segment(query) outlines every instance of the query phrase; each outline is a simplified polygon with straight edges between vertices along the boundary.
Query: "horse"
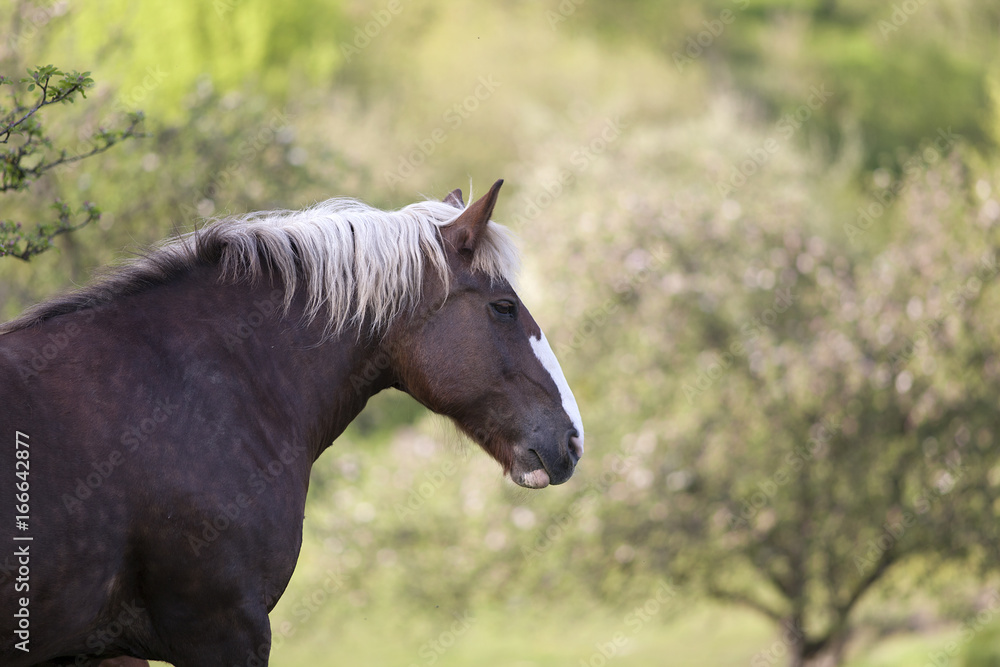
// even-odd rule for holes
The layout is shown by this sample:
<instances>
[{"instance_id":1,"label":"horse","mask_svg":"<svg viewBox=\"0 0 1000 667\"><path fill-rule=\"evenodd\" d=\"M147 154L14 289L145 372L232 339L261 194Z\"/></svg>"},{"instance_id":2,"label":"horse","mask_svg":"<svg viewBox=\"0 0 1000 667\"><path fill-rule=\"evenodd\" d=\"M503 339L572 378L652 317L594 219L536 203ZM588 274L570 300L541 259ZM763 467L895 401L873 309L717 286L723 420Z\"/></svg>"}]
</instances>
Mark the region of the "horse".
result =
<instances>
[{"instance_id":1,"label":"horse","mask_svg":"<svg viewBox=\"0 0 1000 667\"><path fill-rule=\"evenodd\" d=\"M519 257L511 232L491 219L502 181L467 207L460 192L386 212L352 199L333 199L300 211L272 211L215 221L154 247L74 292L40 303L0 328L0 499L6 546L0 554L0 663L9 667L36 665L91 665L122 656L170 663L178 667L267 665L271 640L268 616L292 575L300 550L310 467L379 391L397 389L451 421L496 460L513 483L533 490L568 481L584 451L584 434L579 408L547 339L512 287Z\"/></svg>"}]
</instances>

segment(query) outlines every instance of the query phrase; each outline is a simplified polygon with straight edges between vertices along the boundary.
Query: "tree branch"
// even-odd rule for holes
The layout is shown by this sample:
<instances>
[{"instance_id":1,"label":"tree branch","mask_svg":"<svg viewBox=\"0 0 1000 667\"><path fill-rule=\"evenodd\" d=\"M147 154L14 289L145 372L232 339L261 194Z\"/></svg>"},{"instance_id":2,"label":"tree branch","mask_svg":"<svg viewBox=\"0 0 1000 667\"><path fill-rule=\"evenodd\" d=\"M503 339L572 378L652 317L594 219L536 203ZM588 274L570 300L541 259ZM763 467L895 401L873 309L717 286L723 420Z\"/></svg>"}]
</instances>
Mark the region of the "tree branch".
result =
<instances>
[{"instance_id":1,"label":"tree branch","mask_svg":"<svg viewBox=\"0 0 1000 667\"><path fill-rule=\"evenodd\" d=\"M753 599L744 594L733 591L725 591L722 588L710 583L707 587L706 592L712 597L720 601L736 603L745 606L758 612L779 623L785 618L782 614L772 609L763 603Z\"/></svg>"}]
</instances>

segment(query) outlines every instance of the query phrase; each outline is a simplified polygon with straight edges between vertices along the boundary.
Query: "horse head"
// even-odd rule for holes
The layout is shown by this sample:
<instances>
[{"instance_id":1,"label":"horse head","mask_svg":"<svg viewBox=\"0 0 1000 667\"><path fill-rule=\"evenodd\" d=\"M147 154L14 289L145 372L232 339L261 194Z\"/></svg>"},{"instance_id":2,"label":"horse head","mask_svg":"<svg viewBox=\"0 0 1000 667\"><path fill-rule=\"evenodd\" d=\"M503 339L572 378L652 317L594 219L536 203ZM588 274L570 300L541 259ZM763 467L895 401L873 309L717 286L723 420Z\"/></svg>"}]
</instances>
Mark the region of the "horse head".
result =
<instances>
[{"instance_id":1,"label":"horse head","mask_svg":"<svg viewBox=\"0 0 1000 667\"><path fill-rule=\"evenodd\" d=\"M504 230L490 220L502 181L497 181L486 195L465 208L459 189L451 193L444 201L456 207L456 219L439 228L449 274L444 280L429 270L424 281L422 299L410 317L401 318L391 326L386 336L393 359L398 386L434 412L447 416L500 463L516 484L533 489L569 480L584 450L584 433L578 406L553 352L542 331L511 285L511 276L504 278L481 269L491 254L496 255Z\"/></svg>"}]
</instances>

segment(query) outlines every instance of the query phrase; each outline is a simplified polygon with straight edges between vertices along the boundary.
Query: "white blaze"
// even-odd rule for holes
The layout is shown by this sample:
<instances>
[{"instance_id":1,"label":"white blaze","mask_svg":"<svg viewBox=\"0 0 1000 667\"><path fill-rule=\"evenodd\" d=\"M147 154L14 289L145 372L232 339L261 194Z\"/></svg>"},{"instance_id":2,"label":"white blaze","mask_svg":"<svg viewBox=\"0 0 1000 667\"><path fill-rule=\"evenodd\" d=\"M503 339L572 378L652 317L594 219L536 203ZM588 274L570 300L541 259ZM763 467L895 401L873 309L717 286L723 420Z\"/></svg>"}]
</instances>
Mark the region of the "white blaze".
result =
<instances>
[{"instance_id":1,"label":"white blaze","mask_svg":"<svg viewBox=\"0 0 1000 667\"><path fill-rule=\"evenodd\" d=\"M562 371L559 363L544 334L540 332L540 339L529 335L529 341L536 356L552 378L559 392L564 410L571 420L577 431L580 448L582 453L584 438L584 432L581 415L574 396Z\"/></svg>"}]
</instances>

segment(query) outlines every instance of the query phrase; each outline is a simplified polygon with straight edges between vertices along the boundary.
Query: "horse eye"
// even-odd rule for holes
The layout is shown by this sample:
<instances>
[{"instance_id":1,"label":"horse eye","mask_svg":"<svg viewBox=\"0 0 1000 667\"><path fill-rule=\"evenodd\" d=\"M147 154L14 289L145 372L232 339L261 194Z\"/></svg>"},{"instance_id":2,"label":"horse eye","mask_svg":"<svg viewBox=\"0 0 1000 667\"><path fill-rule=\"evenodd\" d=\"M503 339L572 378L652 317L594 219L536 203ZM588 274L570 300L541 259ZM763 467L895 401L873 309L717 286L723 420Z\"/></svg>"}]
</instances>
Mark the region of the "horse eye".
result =
<instances>
[{"instance_id":1,"label":"horse eye","mask_svg":"<svg viewBox=\"0 0 1000 667\"><path fill-rule=\"evenodd\" d=\"M494 312L501 317L510 318L515 317L517 310L516 304L510 301L499 301L490 304Z\"/></svg>"}]
</instances>

